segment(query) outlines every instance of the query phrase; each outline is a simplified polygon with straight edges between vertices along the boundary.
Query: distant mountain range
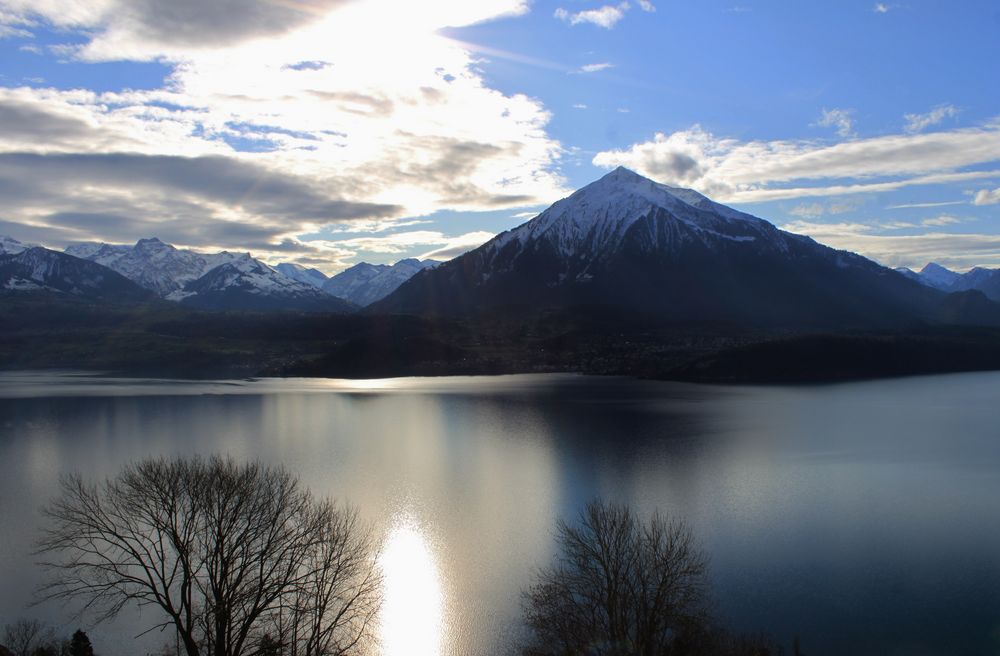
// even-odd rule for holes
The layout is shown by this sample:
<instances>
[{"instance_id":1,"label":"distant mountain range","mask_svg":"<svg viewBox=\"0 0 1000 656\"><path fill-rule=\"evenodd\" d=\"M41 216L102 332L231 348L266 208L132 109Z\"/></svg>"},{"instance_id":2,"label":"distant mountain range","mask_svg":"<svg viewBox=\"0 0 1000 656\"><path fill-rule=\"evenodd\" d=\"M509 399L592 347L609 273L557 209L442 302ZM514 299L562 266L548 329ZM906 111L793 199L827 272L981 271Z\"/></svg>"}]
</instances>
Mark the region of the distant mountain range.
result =
<instances>
[{"instance_id":1,"label":"distant mountain range","mask_svg":"<svg viewBox=\"0 0 1000 656\"><path fill-rule=\"evenodd\" d=\"M992 300L1000 302L1000 269L992 269L977 267L963 274L948 269L935 263L930 263L918 272L905 268L896 269L902 274L929 287L950 293L974 290L979 291Z\"/></svg>"},{"instance_id":2,"label":"distant mountain range","mask_svg":"<svg viewBox=\"0 0 1000 656\"><path fill-rule=\"evenodd\" d=\"M441 263L431 260L420 261L419 259L403 259L393 265L359 263L332 277L323 284L322 288L330 294L346 299L361 307L367 306L387 296L421 270L432 268Z\"/></svg>"},{"instance_id":3,"label":"distant mountain range","mask_svg":"<svg viewBox=\"0 0 1000 656\"><path fill-rule=\"evenodd\" d=\"M39 268L34 277L28 276L14 264L20 260L7 260L8 277L2 283L7 291L25 292L43 290L51 292L74 290L77 295L127 302L138 297L151 298L149 293L127 293L121 288L118 300L111 294L98 294L92 284L98 271L107 269L163 299L189 307L206 310L253 311L289 310L293 311L349 313L386 296L418 271L433 266L436 262L405 259L393 265L360 263L330 278L319 270L292 263L282 263L272 267L246 253L223 252L206 254L176 248L156 238L140 239L132 246L101 243L80 243L69 246L61 255L85 261L93 265L70 267L71 261L50 255L57 252L43 248L33 257L52 260L51 266ZM17 255L36 247L0 235L0 257ZM60 271L57 281L44 271ZM104 274L107 281L117 278Z\"/></svg>"},{"instance_id":4,"label":"distant mountain range","mask_svg":"<svg viewBox=\"0 0 1000 656\"><path fill-rule=\"evenodd\" d=\"M406 259L391 265L358 264L332 277L292 262L271 266L245 253L199 253L176 248L157 239L142 239L134 245L76 244L62 253L0 237L0 367L53 366L205 375L205 371L274 375L369 376L566 371L719 381L837 380L873 376L1000 368L1000 271L976 269L962 275L931 263L920 272L890 269L851 252L834 249L713 201L692 190L665 186L621 167L556 203L533 219L446 263Z\"/></svg>"},{"instance_id":5,"label":"distant mountain range","mask_svg":"<svg viewBox=\"0 0 1000 656\"><path fill-rule=\"evenodd\" d=\"M963 321L992 323L1000 318L1000 306L946 303L945 294L858 255L821 245L810 238L782 231L766 221L713 202L695 191L662 185L621 167L555 204L530 221L449 262L417 274L389 296L369 307L368 312L451 316L537 316L540 312L579 309L592 312L640 314L675 324L710 323L745 328L822 329L899 327L919 322Z\"/></svg>"},{"instance_id":6,"label":"distant mountain range","mask_svg":"<svg viewBox=\"0 0 1000 656\"><path fill-rule=\"evenodd\" d=\"M108 267L163 298L189 307L210 310L236 310L259 311L282 310L347 313L355 309L351 304L323 292L314 286L290 277L245 253L222 252L213 254L203 254L176 248L155 238L139 240L134 246L93 243L74 244L66 249L67 254Z\"/></svg>"}]
</instances>

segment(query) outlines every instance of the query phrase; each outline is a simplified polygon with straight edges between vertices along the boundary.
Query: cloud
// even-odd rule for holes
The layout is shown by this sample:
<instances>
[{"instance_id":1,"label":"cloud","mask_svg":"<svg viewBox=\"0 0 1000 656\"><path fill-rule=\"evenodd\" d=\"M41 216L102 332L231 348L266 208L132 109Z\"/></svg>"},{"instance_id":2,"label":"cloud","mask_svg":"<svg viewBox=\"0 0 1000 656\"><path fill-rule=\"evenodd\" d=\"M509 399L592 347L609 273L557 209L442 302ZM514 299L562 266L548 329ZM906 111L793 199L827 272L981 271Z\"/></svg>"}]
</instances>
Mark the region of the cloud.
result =
<instances>
[{"instance_id":1,"label":"cloud","mask_svg":"<svg viewBox=\"0 0 1000 656\"><path fill-rule=\"evenodd\" d=\"M588 109L588 105L586 104L580 103L576 103L571 106L575 109L584 110Z\"/></svg>"},{"instance_id":2,"label":"cloud","mask_svg":"<svg viewBox=\"0 0 1000 656\"><path fill-rule=\"evenodd\" d=\"M261 253L273 252L300 233L331 221L363 220L399 214L400 207L338 198L336 181L328 179L326 188L309 179L269 169L259 164L221 156L187 157L117 153L81 154L4 153L0 155L0 193L5 198L0 218L19 221L27 230L26 236L60 247L74 241L99 240L129 242L154 235L179 245L212 249L236 247Z\"/></svg>"},{"instance_id":3,"label":"cloud","mask_svg":"<svg viewBox=\"0 0 1000 656\"><path fill-rule=\"evenodd\" d=\"M889 191L906 187L993 178L1000 174L997 170L960 170L966 167L979 167L1000 163L1000 123L994 122L981 127L907 135L891 135L830 144L807 140L748 141L717 137L698 126L669 134L657 132L651 140L634 144L626 148L600 152L591 161L604 169L625 166L666 183L692 187L724 202L748 202ZM837 184L822 184L832 179Z\"/></svg>"},{"instance_id":4,"label":"cloud","mask_svg":"<svg viewBox=\"0 0 1000 656\"><path fill-rule=\"evenodd\" d=\"M117 240L156 234L179 245L286 253L295 248L314 263L323 250L342 260L344 248L303 240L343 221L384 222L427 215L442 209L474 211L548 203L566 193L557 166L564 147L546 134L550 114L538 99L497 91L486 83L469 48L438 33L443 26L473 23L527 11L524 0L484 0L472 3L447 0L429 3L263 0L212 39L206 32L236 0L183 0L179 3L115 0L70 3L47 0L0 0L0 11L8 25L13 18L49 23L73 43L61 55L79 62L157 60L172 71L160 89L113 92L0 87L0 155L3 159L0 217L58 244L73 240ZM162 21L186 33L181 41L166 39ZM393 43L393 55L385 52L386 41Z\"/></svg>"},{"instance_id":5,"label":"cloud","mask_svg":"<svg viewBox=\"0 0 1000 656\"><path fill-rule=\"evenodd\" d=\"M921 223L922 226L943 226L957 224L962 222L962 220L956 217L949 215L939 215L941 216L925 219Z\"/></svg>"},{"instance_id":6,"label":"cloud","mask_svg":"<svg viewBox=\"0 0 1000 656\"><path fill-rule=\"evenodd\" d=\"M650 0L638 0L638 3L641 9L646 12L655 12L656 8Z\"/></svg>"},{"instance_id":7,"label":"cloud","mask_svg":"<svg viewBox=\"0 0 1000 656\"><path fill-rule=\"evenodd\" d=\"M383 25L400 23L421 28L467 25L498 17L525 13L528 9L528 0L483 0L475 2L444 0L408 5L394 0L368 0L363 8L353 7L359 3L345 0L89 0L82 2L59 0L0 0L0 22L8 25L44 21L60 29L84 31L92 36L91 41L75 51L79 57L91 60L111 60L123 57L151 60L163 55L182 61L193 50L216 51L222 48L287 36L335 16L337 20L350 21L353 14L373 11L383 16Z\"/></svg>"},{"instance_id":8,"label":"cloud","mask_svg":"<svg viewBox=\"0 0 1000 656\"><path fill-rule=\"evenodd\" d=\"M977 191L974 197L973 204L978 206L989 205L1000 203L1000 187L992 190L984 189Z\"/></svg>"},{"instance_id":9,"label":"cloud","mask_svg":"<svg viewBox=\"0 0 1000 656\"><path fill-rule=\"evenodd\" d=\"M578 72L585 73L591 73L609 69L614 67L614 64L606 62L598 63L588 64L581 66Z\"/></svg>"},{"instance_id":10,"label":"cloud","mask_svg":"<svg viewBox=\"0 0 1000 656\"><path fill-rule=\"evenodd\" d=\"M155 45L168 45L172 48L230 45L257 38L284 34L309 23L342 5L346 0L258 0L252 3L241 0L119 0L89 0L84 3L69 3L52 0L5 0L2 5L13 15L25 20L43 20L61 28L96 30L94 43L105 44L124 41L142 41Z\"/></svg>"},{"instance_id":11,"label":"cloud","mask_svg":"<svg viewBox=\"0 0 1000 656\"><path fill-rule=\"evenodd\" d=\"M825 208L820 203L812 203L810 204L801 204L789 211L789 214L799 217L809 219L813 219L822 216L825 212Z\"/></svg>"},{"instance_id":12,"label":"cloud","mask_svg":"<svg viewBox=\"0 0 1000 656\"><path fill-rule=\"evenodd\" d=\"M898 209L921 208L940 207L945 206L966 204L966 201L943 201L939 202L911 203L887 206L886 209Z\"/></svg>"},{"instance_id":13,"label":"cloud","mask_svg":"<svg viewBox=\"0 0 1000 656\"><path fill-rule=\"evenodd\" d=\"M840 109L836 108L828 110L824 108L819 119L816 124L821 127L835 127L838 135L844 137L850 137L855 135L854 127L854 123L852 118L853 110L849 109Z\"/></svg>"},{"instance_id":14,"label":"cloud","mask_svg":"<svg viewBox=\"0 0 1000 656\"><path fill-rule=\"evenodd\" d=\"M622 2L617 5L606 5L596 9L583 10L578 12L571 12L563 8L557 8L553 14L556 18L574 26L583 23L589 23L610 30L624 17L630 6L628 2Z\"/></svg>"},{"instance_id":15,"label":"cloud","mask_svg":"<svg viewBox=\"0 0 1000 656\"><path fill-rule=\"evenodd\" d=\"M833 215L837 215L847 213L855 210L859 207L857 203L845 201L837 201L827 204L815 203L801 204L789 211L789 214L803 218L812 219L828 214Z\"/></svg>"},{"instance_id":16,"label":"cloud","mask_svg":"<svg viewBox=\"0 0 1000 656\"><path fill-rule=\"evenodd\" d=\"M941 123L946 118L956 117L959 111L952 105L948 104L935 107L927 113L923 114L905 114L904 117L906 124L904 128L905 132L910 133L920 132L927 128Z\"/></svg>"},{"instance_id":17,"label":"cloud","mask_svg":"<svg viewBox=\"0 0 1000 656\"><path fill-rule=\"evenodd\" d=\"M824 224L800 221L784 224L782 228L789 231L807 235L820 242L836 248L857 252L887 266L896 267L904 266L914 269L919 269L929 262L936 262L951 269L964 270L977 266L1000 267L1000 235L976 234L959 234L935 232L911 235L895 235L873 234L876 227L857 223Z\"/></svg>"},{"instance_id":18,"label":"cloud","mask_svg":"<svg viewBox=\"0 0 1000 656\"><path fill-rule=\"evenodd\" d=\"M397 232L388 235L367 237L360 237L323 243L331 247L344 248L352 252L359 251L371 253L400 255L412 252L415 247L428 246L437 247L418 256L421 259L449 259L479 246L495 236L492 232L476 231L454 236L448 236L439 231L429 230Z\"/></svg>"},{"instance_id":19,"label":"cloud","mask_svg":"<svg viewBox=\"0 0 1000 656\"><path fill-rule=\"evenodd\" d=\"M883 3L876 3L873 7L872 11L881 14L885 14L889 12L893 7L890 5Z\"/></svg>"},{"instance_id":20,"label":"cloud","mask_svg":"<svg viewBox=\"0 0 1000 656\"><path fill-rule=\"evenodd\" d=\"M11 38L30 38L34 35L30 31L23 28L12 25L4 24L0 23L0 40Z\"/></svg>"},{"instance_id":21,"label":"cloud","mask_svg":"<svg viewBox=\"0 0 1000 656\"><path fill-rule=\"evenodd\" d=\"M422 259L450 260L484 244L495 236L493 233L482 231L476 231L463 234L456 237L449 238L445 244L439 248L428 252L419 257Z\"/></svg>"}]
</instances>

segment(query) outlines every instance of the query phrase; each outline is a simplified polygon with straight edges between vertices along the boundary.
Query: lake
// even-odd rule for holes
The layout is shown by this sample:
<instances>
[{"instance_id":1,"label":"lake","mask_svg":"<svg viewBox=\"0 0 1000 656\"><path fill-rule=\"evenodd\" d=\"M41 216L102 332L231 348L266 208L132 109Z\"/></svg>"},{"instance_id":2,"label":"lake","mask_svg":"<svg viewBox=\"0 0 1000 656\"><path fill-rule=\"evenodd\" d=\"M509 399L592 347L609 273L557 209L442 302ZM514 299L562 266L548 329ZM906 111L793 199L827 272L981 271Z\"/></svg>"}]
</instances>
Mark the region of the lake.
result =
<instances>
[{"instance_id":1,"label":"lake","mask_svg":"<svg viewBox=\"0 0 1000 656\"><path fill-rule=\"evenodd\" d=\"M735 630L769 632L789 648L796 635L807 655L1000 654L1000 373L966 374L808 387L722 387L561 375L343 381L308 379L200 382L116 379L73 373L12 373L0 374L0 622L23 616L76 625L58 604L24 608L41 577L30 552L41 520L38 508L56 492L59 473L76 470L93 479L115 474L122 464L151 455L221 454L285 465L315 492L350 501L385 534L385 611L380 630L386 656L508 654L518 639L520 591L552 557L555 520L574 517L594 497L630 503L643 514L657 510L687 520L710 559L716 611ZM154 634L134 643L131 637L160 619L149 611L89 630L97 651L107 656L144 653L172 641L172 635Z\"/></svg>"}]
</instances>

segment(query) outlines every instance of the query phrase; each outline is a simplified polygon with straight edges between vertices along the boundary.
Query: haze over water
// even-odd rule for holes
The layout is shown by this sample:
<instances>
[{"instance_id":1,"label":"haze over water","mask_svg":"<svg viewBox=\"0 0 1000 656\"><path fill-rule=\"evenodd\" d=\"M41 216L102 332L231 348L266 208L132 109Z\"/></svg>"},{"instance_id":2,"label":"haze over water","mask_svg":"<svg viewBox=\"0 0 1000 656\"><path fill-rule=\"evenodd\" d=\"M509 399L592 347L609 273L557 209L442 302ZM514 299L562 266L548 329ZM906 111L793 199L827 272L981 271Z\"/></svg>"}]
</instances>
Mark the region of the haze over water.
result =
<instances>
[{"instance_id":1,"label":"haze over water","mask_svg":"<svg viewBox=\"0 0 1000 656\"><path fill-rule=\"evenodd\" d=\"M504 654L518 639L520 591L553 555L553 524L598 496L689 520L709 556L718 612L734 629L770 632L788 647L797 634L806 654L989 654L1000 649L1000 440L996 421L1000 374L969 374L826 386L730 388L573 376L524 376L366 381L286 380L183 382L104 379L78 375L12 373L0 376L0 582L0 622L29 615L66 623L66 610L54 605L24 609L42 575L32 564L31 543L41 522L38 507L55 493L59 473L77 469L90 479L113 475L125 463L150 455L224 454L286 466L315 492L351 501L384 533L385 606L380 629L384 654ZM97 650L109 656L138 652L129 637L157 621L149 612L91 631ZM142 651L156 649L171 637L159 634L143 639Z\"/></svg>"}]
</instances>

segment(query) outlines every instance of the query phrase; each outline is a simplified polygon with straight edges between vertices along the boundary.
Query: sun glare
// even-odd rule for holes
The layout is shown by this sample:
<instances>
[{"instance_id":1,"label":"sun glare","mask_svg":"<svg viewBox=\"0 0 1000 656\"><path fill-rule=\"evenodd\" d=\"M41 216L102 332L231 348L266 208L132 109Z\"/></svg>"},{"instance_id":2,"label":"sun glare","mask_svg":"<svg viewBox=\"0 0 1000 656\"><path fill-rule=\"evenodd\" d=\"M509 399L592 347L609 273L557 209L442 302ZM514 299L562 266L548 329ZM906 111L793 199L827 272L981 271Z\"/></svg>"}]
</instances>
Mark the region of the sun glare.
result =
<instances>
[{"instance_id":1,"label":"sun glare","mask_svg":"<svg viewBox=\"0 0 1000 656\"><path fill-rule=\"evenodd\" d=\"M380 562L383 576L384 596L381 612L380 631L381 653L385 656L436 656L440 654L445 626L443 614L443 591L436 559L426 535L418 524L409 516L394 524L389 534Z\"/></svg>"}]
</instances>

